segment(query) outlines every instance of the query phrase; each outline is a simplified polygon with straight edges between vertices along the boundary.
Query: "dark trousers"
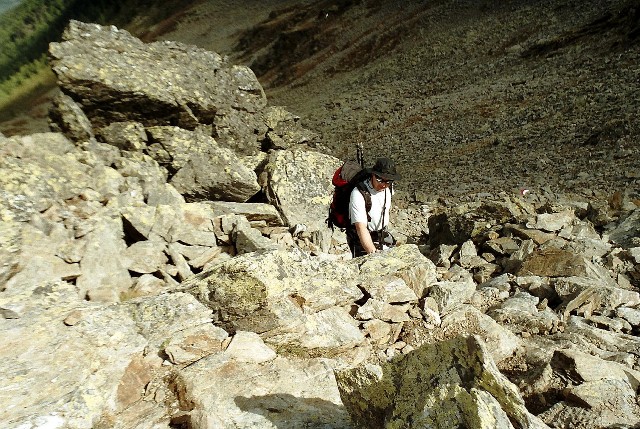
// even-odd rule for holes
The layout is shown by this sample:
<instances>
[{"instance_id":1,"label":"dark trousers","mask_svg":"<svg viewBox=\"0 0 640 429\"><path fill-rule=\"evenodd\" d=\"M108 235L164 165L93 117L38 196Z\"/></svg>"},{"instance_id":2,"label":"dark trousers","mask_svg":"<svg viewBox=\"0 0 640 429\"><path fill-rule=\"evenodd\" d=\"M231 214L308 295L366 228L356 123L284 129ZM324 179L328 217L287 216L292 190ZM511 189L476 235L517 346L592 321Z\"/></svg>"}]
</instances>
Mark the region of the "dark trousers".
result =
<instances>
[{"instance_id":1,"label":"dark trousers","mask_svg":"<svg viewBox=\"0 0 640 429\"><path fill-rule=\"evenodd\" d=\"M346 229L347 243L351 251L352 257L356 257L363 256L367 254L361 243L354 226L351 227ZM395 245L395 239L385 230L383 231L370 231L371 238L377 250L383 250L383 244L389 247Z\"/></svg>"},{"instance_id":2,"label":"dark trousers","mask_svg":"<svg viewBox=\"0 0 640 429\"><path fill-rule=\"evenodd\" d=\"M359 238L356 231L354 227L346 228L346 233L347 243L351 252L353 258L365 255L367 254L360 242Z\"/></svg>"}]
</instances>

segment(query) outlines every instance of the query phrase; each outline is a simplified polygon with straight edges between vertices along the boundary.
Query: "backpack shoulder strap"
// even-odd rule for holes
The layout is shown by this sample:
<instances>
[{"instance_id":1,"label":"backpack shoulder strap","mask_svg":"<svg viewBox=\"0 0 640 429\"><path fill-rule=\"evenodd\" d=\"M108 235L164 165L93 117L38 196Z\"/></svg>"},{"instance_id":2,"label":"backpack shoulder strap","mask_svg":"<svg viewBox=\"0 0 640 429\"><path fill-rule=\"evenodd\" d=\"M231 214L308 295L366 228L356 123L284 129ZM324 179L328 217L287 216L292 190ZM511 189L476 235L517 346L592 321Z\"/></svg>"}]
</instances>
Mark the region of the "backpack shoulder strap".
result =
<instances>
[{"instance_id":1,"label":"backpack shoulder strap","mask_svg":"<svg viewBox=\"0 0 640 429\"><path fill-rule=\"evenodd\" d=\"M370 221L371 219L369 212L371 209L372 205L371 194L370 192L363 181L359 182L356 186L359 191L362 195L365 201L365 207L367 215L367 220Z\"/></svg>"}]
</instances>

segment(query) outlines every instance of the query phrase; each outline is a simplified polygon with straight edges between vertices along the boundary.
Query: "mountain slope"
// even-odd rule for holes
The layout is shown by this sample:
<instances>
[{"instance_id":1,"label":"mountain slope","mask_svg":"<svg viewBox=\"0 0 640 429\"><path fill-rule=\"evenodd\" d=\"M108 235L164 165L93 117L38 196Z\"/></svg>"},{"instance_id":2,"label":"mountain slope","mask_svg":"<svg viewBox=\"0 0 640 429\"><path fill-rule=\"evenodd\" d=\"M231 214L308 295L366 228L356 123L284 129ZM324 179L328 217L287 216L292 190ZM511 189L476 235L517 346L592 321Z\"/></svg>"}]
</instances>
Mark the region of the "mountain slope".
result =
<instances>
[{"instance_id":1,"label":"mountain slope","mask_svg":"<svg viewBox=\"0 0 640 429\"><path fill-rule=\"evenodd\" d=\"M250 1L239 4L226 0L193 3L150 28L145 38L178 40L229 55L234 61L251 66L264 86L271 104L283 105L300 116L304 125L322 133L325 145L339 157L354 155L355 141L363 141L370 159L386 154L397 160L405 177L398 189L430 198L477 198L485 194L526 187L541 195L572 194L586 198L606 198L616 190L633 198L640 197L640 151L638 147L640 128L635 116L640 104L639 34L640 2L623 0L577 2L572 0L508 1L444 1L388 2L379 0L359 1Z\"/></svg>"}]
</instances>

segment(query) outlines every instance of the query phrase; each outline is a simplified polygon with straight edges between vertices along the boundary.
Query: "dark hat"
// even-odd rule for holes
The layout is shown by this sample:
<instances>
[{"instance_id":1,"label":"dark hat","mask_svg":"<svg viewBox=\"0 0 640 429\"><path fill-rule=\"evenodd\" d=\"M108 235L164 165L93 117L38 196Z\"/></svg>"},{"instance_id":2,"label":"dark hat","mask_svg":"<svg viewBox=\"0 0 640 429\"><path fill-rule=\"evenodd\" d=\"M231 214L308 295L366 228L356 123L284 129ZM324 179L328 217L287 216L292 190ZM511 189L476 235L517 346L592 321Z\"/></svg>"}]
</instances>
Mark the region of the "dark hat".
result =
<instances>
[{"instance_id":1,"label":"dark hat","mask_svg":"<svg viewBox=\"0 0 640 429\"><path fill-rule=\"evenodd\" d=\"M401 175L397 172L395 164L390 159L386 158L379 158L371 169L372 173L381 178L385 180L389 180L393 181L401 179Z\"/></svg>"}]
</instances>

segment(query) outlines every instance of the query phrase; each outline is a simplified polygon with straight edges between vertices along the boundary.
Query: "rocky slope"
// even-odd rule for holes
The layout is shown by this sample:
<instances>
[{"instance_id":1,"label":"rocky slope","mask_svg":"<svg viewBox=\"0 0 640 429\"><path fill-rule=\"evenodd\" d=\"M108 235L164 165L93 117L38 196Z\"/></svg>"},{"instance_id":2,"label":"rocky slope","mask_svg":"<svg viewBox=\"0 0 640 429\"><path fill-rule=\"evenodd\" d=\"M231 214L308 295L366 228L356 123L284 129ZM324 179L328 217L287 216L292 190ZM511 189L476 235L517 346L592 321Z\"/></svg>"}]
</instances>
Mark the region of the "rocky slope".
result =
<instances>
[{"instance_id":1,"label":"rocky slope","mask_svg":"<svg viewBox=\"0 0 640 429\"><path fill-rule=\"evenodd\" d=\"M445 196L460 197L527 187L539 193L607 197L617 191L638 199L640 154L638 149L639 127L634 115L639 106L639 3L622 1L454 2L386 2L382 1L301 3L272 13L263 22L239 34L239 42L231 48L227 39L217 40L218 30L198 27L198 37L189 37L191 26L200 22L204 10L217 11L216 1L200 6L187 23L162 37L184 39L239 59L253 68L272 102L286 106L302 117L304 125L322 133L324 143L340 158L353 153L354 142L363 141L372 158L381 154L393 154L408 178L399 188L410 192L421 191L432 197Z\"/></svg>"},{"instance_id":2,"label":"rocky slope","mask_svg":"<svg viewBox=\"0 0 640 429\"><path fill-rule=\"evenodd\" d=\"M220 39L238 53L232 58L252 63L270 89L264 90L253 71L221 55L176 42L144 43L118 28L72 23L63 42L51 45L50 56L61 92L54 98L50 118L54 132L0 139L0 281L1 367L6 376L0 396L0 418L8 428L60 428L391 427L566 428L635 427L639 421L640 212L633 200L635 181L605 201L592 194L587 202L567 198L549 169L549 184L520 195L489 179L482 190L449 180L435 191L409 188L426 173L416 166L425 149L403 159L405 208L394 213L400 247L351 261L344 253L344 234L322 226L331 189L328 179L340 160L323 153L347 151L341 135L357 138L364 127L377 132L385 148L399 132L398 120L413 130L408 104L383 107L391 128L365 121L360 129L348 128L352 118L376 118L379 101L396 99L402 81L378 73L396 71L407 46L421 46L401 24L458 12L456 23L466 19L526 13L570 14L576 23L606 9L569 13L571 4L537 2L538 9L514 2L499 7L446 3L412 3L404 9L381 2L316 3L268 14L264 3L252 5L268 20L251 31ZM449 85L415 103L444 103L421 116L434 121L441 108L464 107L480 96L454 67L455 52L443 51L442 64L450 64ZM361 82L363 69L372 93L353 92L373 104L353 111L347 101L325 106L337 118L324 122L278 105L293 93L301 111L338 95L318 88L340 91ZM604 6L627 11L602 20L608 35L628 44L619 56L634 55L634 10L613 2ZM475 156L482 152L476 140L458 141L445 134L453 158L464 146L465 162L448 170L476 177ZM216 3L199 3L173 31L194 36ZM530 61L553 62L574 38L535 45L559 53ZM503 49L525 60L531 52L524 40ZM269 60L285 46L294 64ZM448 117L458 131L481 123ZM455 39L471 58L477 41L473 42ZM364 31L383 17L388 25L373 33ZM506 160L529 153L495 150ZM529 84L511 81L514 97ZM552 118L542 115L533 124L552 125ZM585 115L597 115L596 105L586 103ZM332 18L350 21L349 27L331 25ZM367 140L370 157L382 148ZM240 13L233 2L224 2L230 14ZM371 46L386 50L388 56L372 55ZM591 33L576 36L578 40L599 40ZM350 40L348 45L325 45L326 41ZM476 63L478 83L487 70ZM326 61L307 67L317 54ZM528 137L539 135L520 122ZM422 82L434 92L439 82ZM381 93L381 82L389 82L389 92ZM395 38L380 37L396 27ZM367 48L357 57L358 40ZM476 195L470 203L452 203ZM200 43L213 43L201 32Z\"/></svg>"},{"instance_id":3,"label":"rocky slope","mask_svg":"<svg viewBox=\"0 0 640 429\"><path fill-rule=\"evenodd\" d=\"M229 56L234 62L252 67L273 104L283 105L300 117L304 126L320 133L328 150L337 157L353 156L354 142L363 141L371 159L382 154L393 154L407 178L399 187L409 197L430 200L442 197L457 200L524 187L553 199L560 195L606 199L616 192L637 200L640 191L637 111L639 90L638 63L639 6L637 1L623 0L577 2L569 0L486 2L464 2L304 1L236 2L220 0L197 3L162 22L142 28L135 23L148 22L140 17L130 25L147 40L159 39L183 41ZM21 126L7 128L15 133Z\"/></svg>"}]
</instances>

